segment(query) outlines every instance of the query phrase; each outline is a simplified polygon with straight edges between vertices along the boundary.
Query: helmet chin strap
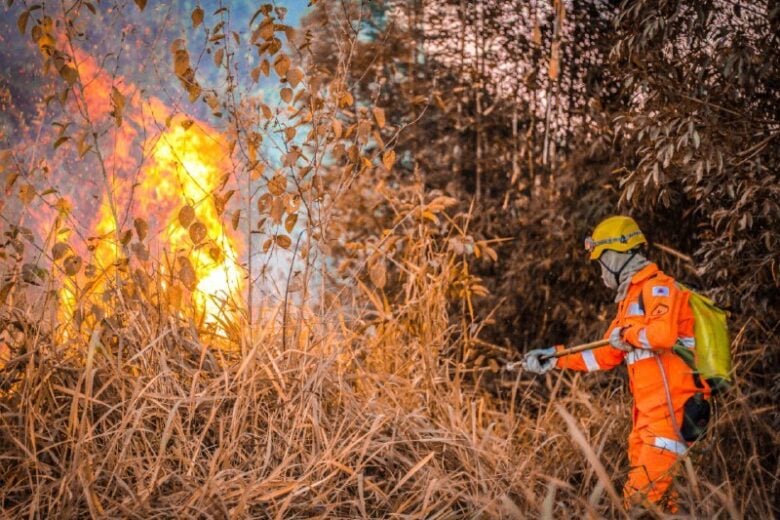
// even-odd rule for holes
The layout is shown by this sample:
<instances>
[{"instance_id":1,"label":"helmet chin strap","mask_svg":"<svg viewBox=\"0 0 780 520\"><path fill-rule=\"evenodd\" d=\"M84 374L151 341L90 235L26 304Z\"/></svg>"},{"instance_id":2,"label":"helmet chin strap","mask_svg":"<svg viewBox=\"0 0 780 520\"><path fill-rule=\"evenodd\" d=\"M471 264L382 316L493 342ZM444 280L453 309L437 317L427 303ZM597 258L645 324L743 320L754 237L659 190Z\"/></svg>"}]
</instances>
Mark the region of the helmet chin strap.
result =
<instances>
[{"instance_id":1,"label":"helmet chin strap","mask_svg":"<svg viewBox=\"0 0 780 520\"><path fill-rule=\"evenodd\" d=\"M608 265L599 258L599 262L605 270L606 269L614 278L616 287L620 287L620 276L625 268L629 263L638 253L635 249L628 258L617 271L612 270Z\"/></svg>"}]
</instances>

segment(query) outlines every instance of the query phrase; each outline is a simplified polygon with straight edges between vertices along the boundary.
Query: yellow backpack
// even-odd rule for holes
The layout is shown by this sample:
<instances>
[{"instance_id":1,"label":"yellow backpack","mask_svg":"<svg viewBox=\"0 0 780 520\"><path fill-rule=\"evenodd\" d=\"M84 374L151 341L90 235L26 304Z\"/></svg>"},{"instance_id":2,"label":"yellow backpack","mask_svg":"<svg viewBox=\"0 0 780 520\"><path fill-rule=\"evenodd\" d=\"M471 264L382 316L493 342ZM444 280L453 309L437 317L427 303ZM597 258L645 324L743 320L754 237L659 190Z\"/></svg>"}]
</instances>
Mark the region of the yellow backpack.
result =
<instances>
[{"instance_id":1,"label":"yellow backpack","mask_svg":"<svg viewBox=\"0 0 780 520\"><path fill-rule=\"evenodd\" d=\"M675 345L674 352L683 357L686 361L708 384L713 395L722 394L732 385L732 364L730 346L730 339L727 323L728 313L719 307L711 300L687 287L681 285L682 289L690 293L689 302L694 318L695 349L693 353L681 344Z\"/></svg>"}]
</instances>

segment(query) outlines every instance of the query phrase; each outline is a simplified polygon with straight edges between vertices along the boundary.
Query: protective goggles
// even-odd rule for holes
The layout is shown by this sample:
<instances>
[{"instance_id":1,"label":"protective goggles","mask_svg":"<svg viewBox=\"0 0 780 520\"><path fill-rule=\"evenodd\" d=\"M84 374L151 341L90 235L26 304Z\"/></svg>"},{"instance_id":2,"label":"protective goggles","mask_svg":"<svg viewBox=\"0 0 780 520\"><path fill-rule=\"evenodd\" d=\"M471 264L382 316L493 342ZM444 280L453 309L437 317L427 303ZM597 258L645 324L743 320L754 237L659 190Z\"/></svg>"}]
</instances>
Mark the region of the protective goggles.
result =
<instances>
[{"instance_id":1,"label":"protective goggles","mask_svg":"<svg viewBox=\"0 0 780 520\"><path fill-rule=\"evenodd\" d=\"M641 231L635 231L626 235L622 235L619 237L612 237L596 241L591 238L593 237L587 237L585 240L585 247L586 251L590 252L599 246L617 243L627 243L629 239L633 237L641 234Z\"/></svg>"}]
</instances>

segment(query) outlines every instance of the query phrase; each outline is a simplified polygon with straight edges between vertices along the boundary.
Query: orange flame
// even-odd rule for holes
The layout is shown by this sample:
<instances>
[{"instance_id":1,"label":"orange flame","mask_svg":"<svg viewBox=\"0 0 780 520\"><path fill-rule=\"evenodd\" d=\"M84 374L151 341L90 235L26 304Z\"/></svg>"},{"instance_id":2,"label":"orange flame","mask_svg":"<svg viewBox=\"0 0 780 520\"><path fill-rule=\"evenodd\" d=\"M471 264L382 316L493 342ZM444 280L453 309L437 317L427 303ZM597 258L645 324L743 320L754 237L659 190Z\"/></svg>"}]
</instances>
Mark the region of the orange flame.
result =
<instances>
[{"instance_id":1,"label":"orange flame","mask_svg":"<svg viewBox=\"0 0 780 520\"><path fill-rule=\"evenodd\" d=\"M84 89L84 98L92 126L104 128L118 120L117 100L121 101L121 123L112 130L111 151L102 151L105 189L95 220L90 227L90 269L96 273L95 279L78 290L76 279L67 280L59 294L61 319L71 319L79 305L95 304L96 296L104 292L133 251L150 246L156 248L161 264L158 271L167 281L162 284L163 290L173 290L170 280L180 280L191 292L193 314L208 323L217 323L220 316L232 315L225 307L225 301L236 301L242 290L243 274L238 262L240 243L221 220L225 197L218 192L224 187L230 149L224 137L203 123L175 117L160 99L152 97L143 100L136 89L118 76L113 79L90 57L81 55L78 69ZM119 234L133 227L126 222L127 207L132 215L150 224L150 240L142 245L136 231L136 242L131 243ZM191 223L176 217L183 206L191 208ZM160 131L151 137L143 137L155 123ZM139 167L140 154L145 158ZM85 210L77 205L76 212Z\"/></svg>"}]
</instances>

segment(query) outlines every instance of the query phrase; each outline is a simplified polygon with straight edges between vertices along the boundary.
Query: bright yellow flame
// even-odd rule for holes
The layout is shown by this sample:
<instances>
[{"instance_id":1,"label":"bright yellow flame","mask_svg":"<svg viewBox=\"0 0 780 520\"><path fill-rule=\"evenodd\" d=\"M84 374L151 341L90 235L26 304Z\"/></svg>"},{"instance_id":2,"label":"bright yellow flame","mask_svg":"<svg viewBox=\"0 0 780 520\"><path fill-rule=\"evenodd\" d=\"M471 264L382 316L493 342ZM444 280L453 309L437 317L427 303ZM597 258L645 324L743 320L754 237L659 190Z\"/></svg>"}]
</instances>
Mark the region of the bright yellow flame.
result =
<instances>
[{"instance_id":1,"label":"bright yellow flame","mask_svg":"<svg viewBox=\"0 0 780 520\"><path fill-rule=\"evenodd\" d=\"M237 251L217 211L216 197L223 174L219 162L227 147L196 125L186 129L177 125L165 132L153 150L153 166L147 169L144 181L140 187L141 193L154 193L154 197L145 197L140 200L182 200L194 208L195 221L205 225L206 237L200 244L193 244L189 230L184 228L175 217L166 229L166 245L173 251L185 251L195 271L197 282L194 297L199 311L205 314L206 322L212 322L221 311L223 302L239 293L242 282L242 274L238 266Z\"/></svg>"}]
</instances>

